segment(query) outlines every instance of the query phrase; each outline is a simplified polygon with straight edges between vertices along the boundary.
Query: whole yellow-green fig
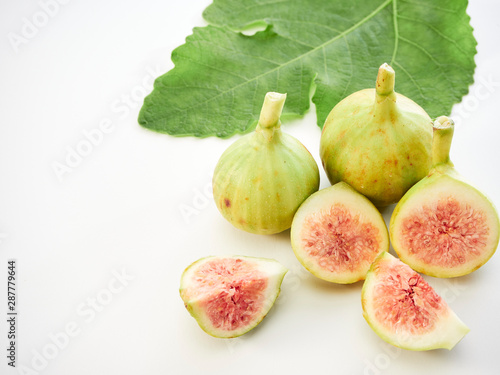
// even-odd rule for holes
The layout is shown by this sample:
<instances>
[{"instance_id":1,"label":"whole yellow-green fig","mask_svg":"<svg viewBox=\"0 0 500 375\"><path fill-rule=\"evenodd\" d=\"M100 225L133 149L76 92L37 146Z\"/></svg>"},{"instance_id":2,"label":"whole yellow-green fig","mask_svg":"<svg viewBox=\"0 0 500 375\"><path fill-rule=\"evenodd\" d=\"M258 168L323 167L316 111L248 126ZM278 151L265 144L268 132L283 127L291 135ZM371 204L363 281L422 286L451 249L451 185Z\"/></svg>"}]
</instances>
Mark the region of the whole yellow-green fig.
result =
<instances>
[{"instance_id":1,"label":"whole yellow-green fig","mask_svg":"<svg viewBox=\"0 0 500 375\"><path fill-rule=\"evenodd\" d=\"M384 64L379 68L375 89L367 89L356 92L345 98L335 106L326 119L320 140L320 155L325 171L332 185L342 180L370 199L375 205L381 207L397 202L411 186L427 175L431 166L432 121L424 109L408 98L394 91L395 79L395 72L388 64Z\"/></svg>"},{"instance_id":2,"label":"whole yellow-green fig","mask_svg":"<svg viewBox=\"0 0 500 375\"><path fill-rule=\"evenodd\" d=\"M213 193L216 206L225 218L237 228L256 234L275 234L290 228L294 214L304 200L319 189L319 172L316 162L304 145L295 138L282 132L280 118L286 95L269 91L265 97L258 124L255 131L242 137L231 145L222 155L215 169L213 180Z\"/></svg>"}]
</instances>

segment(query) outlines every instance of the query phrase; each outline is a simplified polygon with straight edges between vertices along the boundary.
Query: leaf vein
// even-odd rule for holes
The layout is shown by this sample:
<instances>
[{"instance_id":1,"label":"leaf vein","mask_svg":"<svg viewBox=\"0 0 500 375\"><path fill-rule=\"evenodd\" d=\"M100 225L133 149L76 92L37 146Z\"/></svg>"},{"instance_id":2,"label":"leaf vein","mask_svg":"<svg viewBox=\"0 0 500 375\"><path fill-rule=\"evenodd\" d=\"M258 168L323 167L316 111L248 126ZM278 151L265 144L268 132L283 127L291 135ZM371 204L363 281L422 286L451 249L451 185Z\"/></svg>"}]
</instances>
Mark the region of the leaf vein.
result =
<instances>
[{"instance_id":1,"label":"leaf vein","mask_svg":"<svg viewBox=\"0 0 500 375\"><path fill-rule=\"evenodd\" d=\"M432 6L427 3L428 4L423 4L418 2L406 0L399 0L401 1L410 4L418 6L432 9L444 12L453 14L457 13L457 10L453 10L436 6Z\"/></svg>"},{"instance_id":2,"label":"leaf vein","mask_svg":"<svg viewBox=\"0 0 500 375\"><path fill-rule=\"evenodd\" d=\"M404 37L400 36L399 39L415 47L424 53L436 66L440 69L443 74L442 65L429 51L428 52L425 48L418 44Z\"/></svg>"},{"instance_id":3,"label":"leaf vein","mask_svg":"<svg viewBox=\"0 0 500 375\"><path fill-rule=\"evenodd\" d=\"M393 0L393 24L395 36L394 45L393 55L392 56L390 65L392 65L396 58L398 49L399 38L398 17L397 4L397 0Z\"/></svg>"},{"instance_id":4,"label":"leaf vein","mask_svg":"<svg viewBox=\"0 0 500 375\"><path fill-rule=\"evenodd\" d=\"M423 94L423 91L421 87L418 83L408 71L400 64L396 61L394 61L394 64L396 67L397 65L399 69L405 73L414 85L418 90L421 97L425 100L429 99Z\"/></svg>"},{"instance_id":5,"label":"leaf vein","mask_svg":"<svg viewBox=\"0 0 500 375\"><path fill-rule=\"evenodd\" d=\"M310 24L324 28L335 32L340 33L343 31L336 29L324 24L301 20L292 20L280 18L276 18L274 17L269 19L271 21L281 21L289 23L297 23Z\"/></svg>"},{"instance_id":6,"label":"leaf vein","mask_svg":"<svg viewBox=\"0 0 500 375\"><path fill-rule=\"evenodd\" d=\"M249 79L246 77L233 72L218 68L216 66L207 64L197 60L195 60L186 56L183 56L186 60L198 65L206 67L220 72L234 76L241 79L245 81Z\"/></svg>"},{"instance_id":7,"label":"leaf vein","mask_svg":"<svg viewBox=\"0 0 500 375\"><path fill-rule=\"evenodd\" d=\"M351 50L350 45L347 38L343 38L345 39L347 49L349 53L350 64L350 72L349 79L346 85L345 84L344 90L341 96L342 98L345 97L346 94L349 87L351 83L352 78L354 73L353 70L353 65L352 54Z\"/></svg>"},{"instance_id":8,"label":"leaf vein","mask_svg":"<svg viewBox=\"0 0 500 375\"><path fill-rule=\"evenodd\" d=\"M467 55L467 52L461 47L457 41L447 36L434 26L433 25L426 22L417 18L412 18L401 15L398 15L399 18L414 22L420 23L426 26L432 30L441 37L447 41L453 44L462 54Z\"/></svg>"},{"instance_id":9,"label":"leaf vein","mask_svg":"<svg viewBox=\"0 0 500 375\"><path fill-rule=\"evenodd\" d=\"M190 107L185 108L182 110L187 110L199 105L208 103L231 91L233 91L237 89L261 78L265 76L281 69L284 67L294 63L297 61L302 59L306 56L311 54L332 43L336 41L355 30L362 25L375 16L394 0L386 0L374 10L358 22L349 28L338 35L316 47L298 56L279 66L245 81L240 83L237 85L232 87L225 91L223 91L216 95L208 99L203 102L197 103Z\"/></svg>"},{"instance_id":10,"label":"leaf vein","mask_svg":"<svg viewBox=\"0 0 500 375\"><path fill-rule=\"evenodd\" d=\"M243 51L234 49L232 48L226 48L220 44L216 43L212 43L214 42L208 40L204 40L203 42L209 44L207 45L212 45L216 48L226 51L230 52L230 53L249 57L258 59L278 66L280 63L269 59L263 58L265 57L244 53Z\"/></svg>"},{"instance_id":11,"label":"leaf vein","mask_svg":"<svg viewBox=\"0 0 500 375\"><path fill-rule=\"evenodd\" d=\"M275 0L277 1L272 1L263 3L259 3L249 6L243 8L242 12L246 12L254 8L262 6L267 6L276 4L285 3L289 1L287 0Z\"/></svg>"}]
</instances>

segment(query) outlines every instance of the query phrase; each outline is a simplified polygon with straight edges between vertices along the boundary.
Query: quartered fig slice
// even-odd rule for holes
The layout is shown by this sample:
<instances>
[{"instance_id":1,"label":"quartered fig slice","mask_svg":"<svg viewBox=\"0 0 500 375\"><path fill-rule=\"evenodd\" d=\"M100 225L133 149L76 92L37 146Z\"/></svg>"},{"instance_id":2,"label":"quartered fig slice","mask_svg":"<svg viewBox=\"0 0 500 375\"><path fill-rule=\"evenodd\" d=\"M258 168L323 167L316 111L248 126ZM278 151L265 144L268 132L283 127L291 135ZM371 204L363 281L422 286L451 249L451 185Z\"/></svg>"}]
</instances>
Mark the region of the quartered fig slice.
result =
<instances>
[{"instance_id":1,"label":"quartered fig slice","mask_svg":"<svg viewBox=\"0 0 500 375\"><path fill-rule=\"evenodd\" d=\"M291 243L296 256L303 266L316 276L327 281L345 284L363 280L372 262L381 252L389 250L389 236L383 217L372 203L346 183L340 182L332 186L321 190L311 195L300 207L293 220L291 230Z\"/></svg>"},{"instance_id":2,"label":"quartered fig slice","mask_svg":"<svg viewBox=\"0 0 500 375\"><path fill-rule=\"evenodd\" d=\"M183 273L181 279L180 294L187 309L203 330L214 337L229 338L240 336L257 326L270 310L279 294L281 284L287 269L275 260L242 256L211 256L199 260L190 265Z\"/></svg>"},{"instance_id":3,"label":"quartered fig slice","mask_svg":"<svg viewBox=\"0 0 500 375\"><path fill-rule=\"evenodd\" d=\"M408 266L388 253L383 253L373 263L368 273L362 289L362 298L363 316L371 327L382 339L391 344L405 349L418 351L442 348L451 349L469 332L469 328L460 320L447 304L422 277Z\"/></svg>"},{"instance_id":4,"label":"quartered fig slice","mask_svg":"<svg viewBox=\"0 0 500 375\"><path fill-rule=\"evenodd\" d=\"M465 275L477 269L487 262L496 250L499 241L500 227L497 211L490 200L482 193L463 179L456 171L449 157L454 127L451 120L444 116L437 119L434 124L433 153L433 166L428 175L409 190L397 205L391 218L390 227L391 242L400 259L418 272L437 277L453 277Z\"/></svg>"}]
</instances>

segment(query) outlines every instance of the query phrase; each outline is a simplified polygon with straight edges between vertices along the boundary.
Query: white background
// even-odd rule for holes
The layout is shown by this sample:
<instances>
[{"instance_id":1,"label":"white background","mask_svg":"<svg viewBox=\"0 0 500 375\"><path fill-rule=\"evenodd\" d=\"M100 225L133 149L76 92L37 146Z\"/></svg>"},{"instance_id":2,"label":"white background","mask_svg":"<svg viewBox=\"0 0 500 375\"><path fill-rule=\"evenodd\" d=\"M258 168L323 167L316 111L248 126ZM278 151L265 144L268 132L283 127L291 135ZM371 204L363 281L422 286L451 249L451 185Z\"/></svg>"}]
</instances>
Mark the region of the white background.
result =
<instances>
[{"instance_id":1,"label":"white background","mask_svg":"<svg viewBox=\"0 0 500 375\"><path fill-rule=\"evenodd\" d=\"M153 78L173 68L169 54L191 34L192 27L205 25L201 15L210 0L170 1L68 1L16 51L9 42L8 33L21 34L22 26L42 9L37 1L0 1L0 284L0 374L20 373L62 375L105 374L252 374L498 374L500 294L498 290L500 255L495 255L483 268L468 276L450 281L425 277L472 330L452 351L408 352L386 345L363 320L360 299L361 282L350 286L331 285L314 278L303 270L291 251L288 231L274 236L256 236L234 229L218 212L210 197L211 176L218 157L235 140L176 138L142 129L136 119L144 94L151 92ZM204 333L186 311L177 291L182 270L196 259L209 255L238 254L275 258L289 268L278 302L260 326L243 337L231 340L216 339ZM453 108L457 123L451 156L458 170L500 205L499 143L500 61L500 5L497 1L472 0L468 10L479 45L474 85L462 104ZM23 366L21 373L7 366L6 270L9 258L18 260L18 366ZM319 163L319 132L313 109L304 118L285 124L285 130L301 140ZM60 180L53 169L54 163L64 164L70 149L75 150L86 139L84 133L95 131L104 121L109 132ZM322 171L322 188L330 185ZM388 221L392 207L383 213ZM57 337L60 349L52 343Z\"/></svg>"}]
</instances>

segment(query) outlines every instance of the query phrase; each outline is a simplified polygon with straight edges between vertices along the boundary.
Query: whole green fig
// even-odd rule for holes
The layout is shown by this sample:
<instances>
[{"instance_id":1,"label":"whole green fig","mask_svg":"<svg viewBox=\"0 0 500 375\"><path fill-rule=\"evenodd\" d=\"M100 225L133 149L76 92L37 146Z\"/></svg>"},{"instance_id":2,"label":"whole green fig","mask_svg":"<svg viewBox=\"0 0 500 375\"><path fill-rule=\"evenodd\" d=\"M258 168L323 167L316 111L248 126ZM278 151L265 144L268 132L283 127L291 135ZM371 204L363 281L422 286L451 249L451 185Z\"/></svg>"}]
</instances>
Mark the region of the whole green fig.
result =
<instances>
[{"instance_id":1,"label":"whole green fig","mask_svg":"<svg viewBox=\"0 0 500 375\"><path fill-rule=\"evenodd\" d=\"M290 228L294 214L304 200L319 189L319 171L315 160L306 148L295 138L282 132L280 118L286 95L269 91L266 95L255 132L242 137L230 146L222 155L215 169L213 180L213 193L216 206L225 218L237 228L256 234L274 234Z\"/></svg>"},{"instance_id":2,"label":"whole green fig","mask_svg":"<svg viewBox=\"0 0 500 375\"><path fill-rule=\"evenodd\" d=\"M407 190L427 174L431 166L432 122L425 110L408 98L394 91L395 72L388 64L384 64L379 68L375 89L367 89L355 92L338 103L329 114L323 128L320 144L320 155L325 171L332 185L342 180L370 199L378 207L398 202Z\"/></svg>"}]
</instances>

